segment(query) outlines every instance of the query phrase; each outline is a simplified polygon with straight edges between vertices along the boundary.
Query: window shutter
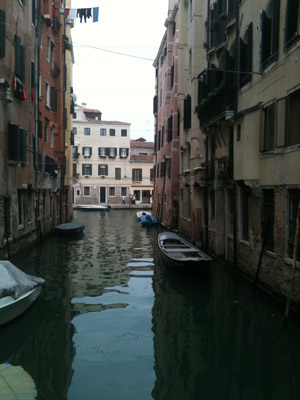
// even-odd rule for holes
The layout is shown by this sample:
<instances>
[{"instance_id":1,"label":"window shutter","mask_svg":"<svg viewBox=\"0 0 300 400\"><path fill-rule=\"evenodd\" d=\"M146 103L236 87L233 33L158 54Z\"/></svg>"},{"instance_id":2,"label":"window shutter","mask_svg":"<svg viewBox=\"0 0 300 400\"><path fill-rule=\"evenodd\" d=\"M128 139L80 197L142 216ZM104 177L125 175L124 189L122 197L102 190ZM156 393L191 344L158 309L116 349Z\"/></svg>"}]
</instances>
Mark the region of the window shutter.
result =
<instances>
[{"instance_id":1,"label":"window shutter","mask_svg":"<svg viewBox=\"0 0 300 400\"><path fill-rule=\"evenodd\" d=\"M22 164L25 164L27 159L27 130L22 128L20 128L20 160Z\"/></svg>"},{"instance_id":2,"label":"window shutter","mask_svg":"<svg viewBox=\"0 0 300 400\"><path fill-rule=\"evenodd\" d=\"M247 72L252 72L252 62L253 44L253 23L251 22L248 27L247 34L247 57L246 55L247 63ZM251 80L252 76L252 75L253 74L249 75L249 80Z\"/></svg>"},{"instance_id":3,"label":"window shutter","mask_svg":"<svg viewBox=\"0 0 300 400\"><path fill-rule=\"evenodd\" d=\"M273 11L272 30L272 54L278 52L279 46L279 35L280 15L280 0L273 0Z\"/></svg>"},{"instance_id":4,"label":"window shutter","mask_svg":"<svg viewBox=\"0 0 300 400\"><path fill-rule=\"evenodd\" d=\"M191 97L192 96L188 95L187 96L184 100L184 129L187 129L191 128Z\"/></svg>"},{"instance_id":5,"label":"window shutter","mask_svg":"<svg viewBox=\"0 0 300 400\"><path fill-rule=\"evenodd\" d=\"M1 10L0 11L0 57L5 57L5 20L5 11Z\"/></svg>"},{"instance_id":6,"label":"window shutter","mask_svg":"<svg viewBox=\"0 0 300 400\"><path fill-rule=\"evenodd\" d=\"M169 143L172 139L172 135L173 137L172 133L173 123L173 118L172 116L168 118L168 141Z\"/></svg>"},{"instance_id":7,"label":"window shutter","mask_svg":"<svg viewBox=\"0 0 300 400\"><path fill-rule=\"evenodd\" d=\"M22 58L21 51L21 40L16 34L15 37L15 75L20 78L21 78L21 62Z\"/></svg>"},{"instance_id":8,"label":"window shutter","mask_svg":"<svg viewBox=\"0 0 300 400\"><path fill-rule=\"evenodd\" d=\"M92 147L90 147L90 155L92 155Z\"/></svg>"},{"instance_id":9,"label":"window shutter","mask_svg":"<svg viewBox=\"0 0 300 400\"><path fill-rule=\"evenodd\" d=\"M41 120L39 120L38 123L38 134L39 138L42 138L43 134L43 125Z\"/></svg>"},{"instance_id":10,"label":"window shutter","mask_svg":"<svg viewBox=\"0 0 300 400\"><path fill-rule=\"evenodd\" d=\"M100 176L100 167L101 167L99 163L98 165L98 176Z\"/></svg>"},{"instance_id":11,"label":"window shutter","mask_svg":"<svg viewBox=\"0 0 300 400\"><path fill-rule=\"evenodd\" d=\"M50 106L52 111L57 111L57 89L56 91L55 87L51 87L50 98Z\"/></svg>"},{"instance_id":12,"label":"window shutter","mask_svg":"<svg viewBox=\"0 0 300 400\"><path fill-rule=\"evenodd\" d=\"M21 46L21 74L20 78L23 83L25 80L25 48L22 44Z\"/></svg>"},{"instance_id":13,"label":"window shutter","mask_svg":"<svg viewBox=\"0 0 300 400\"><path fill-rule=\"evenodd\" d=\"M20 141L19 126L15 124L9 123L8 126L8 158L9 160L18 162L20 159Z\"/></svg>"},{"instance_id":14,"label":"window shutter","mask_svg":"<svg viewBox=\"0 0 300 400\"><path fill-rule=\"evenodd\" d=\"M204 99L206 96L206 87L205 83L201 80L199 80L198 83L198 103L200 103L202 99Z\"/></svg>"},{"instance_id":15,"label":"window shutter","mask_svg":"<svg viewBox=\"0 0 300 400\"><path fill-rule=\"evenodd\" d=\"M265 11L261 10L260 31L260 62L261 66L263 66L263 65L270 55L271 51L271 39L270 35L271 33L270 26L271 28L271 21L266 15Z\"/></svg>"},{"instance_id":16,"label":"window shutter","mask_svg":"<svg viewBox=\"0 0 300 400\"><path fill-rule=\"evenodd\" d=\"M126 155L128 158L129 154L129 148L126 148Z\"/></svg>"},{"instance_id":17,"label":"window shutter","mask_svg":"<svg viewBox=\"0 0 300 400\"><path fill-rule=\"evenodd\" d=\"M85 164L82 164L82 175L85 175Z\"/></svg>"},{"instance_id":18,"label":"window shutter","mask_svg":"<svg viewBox=\"0 0 300 400\"><path fill-rule=\"evenodd\" d=\"M105 175L108 175L108 165L105 165Z\"/></svg>"}]
</instances>

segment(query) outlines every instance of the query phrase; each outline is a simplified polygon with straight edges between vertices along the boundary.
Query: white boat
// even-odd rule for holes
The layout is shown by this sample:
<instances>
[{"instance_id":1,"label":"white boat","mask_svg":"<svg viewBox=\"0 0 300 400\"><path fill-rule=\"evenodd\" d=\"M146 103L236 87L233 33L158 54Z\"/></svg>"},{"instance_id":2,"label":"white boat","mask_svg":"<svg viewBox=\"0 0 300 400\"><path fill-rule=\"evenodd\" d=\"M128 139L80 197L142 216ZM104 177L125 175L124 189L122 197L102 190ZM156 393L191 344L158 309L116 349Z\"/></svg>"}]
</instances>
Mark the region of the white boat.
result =
<instances>
[{"instance_id":1,"label":"white boat","mask_svg":"<svg viewBox=\"0 0 300 400\"><path fill-rule=\"evenodd\" d=\"M162 254L163 258L169 267L183 270L187 272L191 270L200 272L208 266L209 266L212 259L208 255L198 248L189 242L181 236L173 232L163 232L158 235L158 244Z\"/></svg>"},{"instance_id":2,"label":"white boat","mask_svg":"<svg viewBox=\"0 0 300 400\"><path fill-rule=\"evenodd\" d=\"M28 309L33 302L37 299L41 292L43 284L46 283L44 279L26 274L15 266L10 262L2 259L0 262L0 325L3 325L19 316Z\"/></svg>"},{"instance_id":3,"label":"white boat","mask_svg":"<svg viewBox=\"0 0 300 400\"><path fill-rule=\"evenodd\" d=\"M106 205L94 204L88 205L78 204L77 206L76 204L76 209L86 210L107 211L111 210L111 206L110 205Z\"/></svg>"},{"instance_id":4,"label":"white boat","mask_svg":"<svg viewBox=\"0 0 300 400\"><path fill-rule=\"evenodd\" d=\"M140 211L136 213L136 216L139 221L141 220L141 216L145 216L147 215L151 216L153 214L149 211Z\"/></svg>"}]
</instances>

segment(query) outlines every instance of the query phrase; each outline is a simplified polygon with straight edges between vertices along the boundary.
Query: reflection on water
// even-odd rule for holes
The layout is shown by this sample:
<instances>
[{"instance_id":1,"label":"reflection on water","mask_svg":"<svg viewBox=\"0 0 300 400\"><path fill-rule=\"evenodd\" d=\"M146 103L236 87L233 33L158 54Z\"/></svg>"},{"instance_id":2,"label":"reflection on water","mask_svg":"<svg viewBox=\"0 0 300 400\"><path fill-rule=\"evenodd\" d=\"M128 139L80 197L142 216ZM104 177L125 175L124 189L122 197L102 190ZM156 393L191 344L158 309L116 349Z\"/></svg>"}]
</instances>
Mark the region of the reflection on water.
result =
<instances>
[{"instance_id":1,"label":"reflection on water","mask_svg":"<svg viewBox=\"0 0 300 400\"><path fill-rule=\"evenodd\" d=\"M299 318L291 317L285 326L283 318L284 308L267 296L257 291L253 302L251 285L220 264L213 265L209 276L187 276L167 269L160 260L157 240L158 226L147 230L139 225L132 210L113 210L109 212L76 211L74 220L85 224L84 235L73 238L53 236L44 241L42 247L34 246L21 253L11 261L26 272L46 279L46 284L40 297L32 307L19 318L0 328L0 364L8 362L14 366L19 366L33 379L37 392L37 398L43 400L118 400L122 399L189 400L199 399L210 400L295 400L300 398L300 327Z\"/></svg>"}]
</instances>

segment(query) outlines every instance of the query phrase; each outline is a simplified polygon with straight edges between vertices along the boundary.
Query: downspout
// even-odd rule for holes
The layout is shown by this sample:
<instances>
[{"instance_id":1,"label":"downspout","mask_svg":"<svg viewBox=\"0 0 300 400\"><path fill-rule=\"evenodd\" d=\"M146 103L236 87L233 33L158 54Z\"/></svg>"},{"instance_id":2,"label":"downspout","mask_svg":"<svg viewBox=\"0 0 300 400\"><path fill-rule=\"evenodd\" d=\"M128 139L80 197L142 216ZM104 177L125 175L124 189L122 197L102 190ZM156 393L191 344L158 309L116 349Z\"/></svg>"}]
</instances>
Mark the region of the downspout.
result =
<instances>
[{"instance_id":1,"label":"downspout","mask_svg":"<svg viewBox=\"0 0 300 400\"><path fill-rule=\"evenodd\" d=\"M65 151L65 133L67 125L67 114L65 108L65 95L67 87L66 64L65 65L66 59L65 53L66 51L66 47L63 39L62 41L62 45L63 67L63 116L62 139L62 157L61 166L60 199L60 223L64 222L63 218L64 190L64 184L66 168ZM66 18L63 13L63 34L62 38L66 38ZM66 5L64 0L63 4L64 10ZM67 201L67 199L64 200Z\"/></svg>"},{"instance_id":2,"label":"downspout","mask_svg":"<svg viewBox=\"0 0 300 400\"><path fill-rule=\"evenodd\" d=\"M208 181L209 177L208 164L208 134L206 134L206 161L207 167L206 165L205 196L205 214L206 244L206 248L208 251L209 247L209 231L208 222L209 224L208 215ZM210 28L209 30L210 22L210 0L208 0L207 3L207 55L207 70L209 67L209 54L208 56L210 41Z\"/></svg>"},{"instance_id":3,"label":"downspout","mask_svg":"<svg viewBox=\"0 0 300 400\"><path fill-rule=\"evenodd\" d=\"M233 174L233 192L232 196L233 206L233 260L234 268L238 267L237 266L237 220L236 197L236 187L234 173L234 133L233 136L233 145L232 160L233 166L232 170ZM235 54L235 102L234 111L236 115L238 108L238 102L239 80L239 72L238 74L239 68L239 2L237 2L236 9L236 36L235 41L236 39Z\"/></svg>"},{"instance_id":4,"label":"downspout","mask_svg":"<svg viewBox=\"0 0 300 400\"><path fill-rule=\"evenodd\" d=\"M39 234L41 243L42 241L42 235L40 219L38 209L39 205L38 198L38 181L39 167L38 169L39 161L38 157L39 151L39 72L40 50L41 24L40 13L40 1L37 1L35 5L35 25L36 29L35 42L35 56L34 54L35 61L34 65L35 71L34 70L35 80L34 88L35 92L35 148L33 149L34 153L35 167L34 165L35 173L35 194L34 209L36 221L36 229L37 235Z\"/></svg>"}]
</instances>

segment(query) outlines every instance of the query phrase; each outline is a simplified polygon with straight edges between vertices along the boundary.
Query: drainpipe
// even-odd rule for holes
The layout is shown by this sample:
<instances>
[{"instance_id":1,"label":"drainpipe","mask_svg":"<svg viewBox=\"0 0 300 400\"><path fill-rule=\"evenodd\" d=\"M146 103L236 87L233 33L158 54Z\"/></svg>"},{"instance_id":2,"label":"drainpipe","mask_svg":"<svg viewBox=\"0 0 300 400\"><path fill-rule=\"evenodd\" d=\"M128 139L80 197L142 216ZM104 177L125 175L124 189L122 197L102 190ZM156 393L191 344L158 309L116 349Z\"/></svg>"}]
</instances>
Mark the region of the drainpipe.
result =
<instances>
[{"instance_id":1,"label":"drainpipe","mask_svg":"<svg viewBox=\"0 0 300 400\"><path fill-rule=\"evenodd\" d=\"M38 194L38 176L39 172L38 169L39 137L39 78L40 44L41 31L40 8L40 2L36 0L35 7L35 26L36 30L35 39L35 44L34 57L35 61L34 65L35 85L34 84L35 96L35 147L33 150L35 155L34 160L35 158L35 194L34 209L36 221L36 228L37 236L39 233L40 239L42 242L41 222L40 224L38 209L39 206L37 192Z\"/></svg>"},{"instance_id":2,"label":"drainpipe","mask_svg":"<svg viewBox=\"0 0 300 400\"><path fill-rule=\"evenodd\" d=\"M60 199L60 223L64 222L63 218L64 190L65 171L66 167L65 152L65 133L67 125L67 114L65 111L65 99L67 83L66 68L65 61L66 63L66 47L63 40L62 40L63 72L63 111L62 109L63 115L62 140L62 157L61 166ZM66 38L66 18L63 14L63 38ZM65 0L64 0L63 4L64 10L66 6ZM64 200L67 202L67 199Z\"/></svg>"},{"instance_id":3,"label":"drainpipe","mask_svg":"<svg viewBox=\"0 0 300 400\"><path fill-rule=\"evenodd\" d=\"M238 102L239 80L239 76L238 72L239 68L239 2L237 2L236 9L236 35L235 58L235 105L234 110L237 114L238 106ZM233 169L232 167L233 175L233 192L232 196L233 206L233 258L234 268L238 267L237 266L237 221L236 198L236 187L234 173L234 149L232 155ZM233 136L233 142L234 140L234 134ZM234 148L234 142L233 144L233 150Z\"/></svg>"}]
</instances>

